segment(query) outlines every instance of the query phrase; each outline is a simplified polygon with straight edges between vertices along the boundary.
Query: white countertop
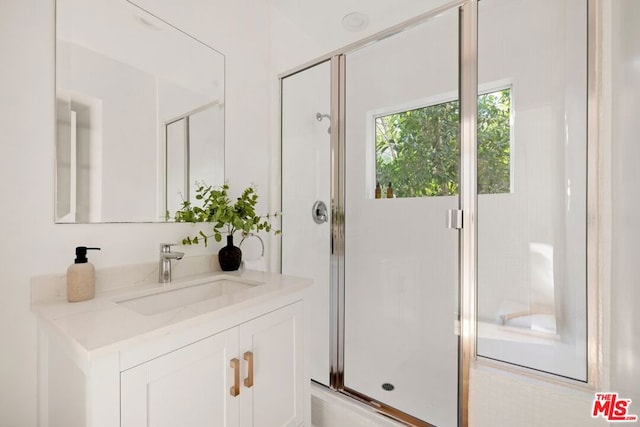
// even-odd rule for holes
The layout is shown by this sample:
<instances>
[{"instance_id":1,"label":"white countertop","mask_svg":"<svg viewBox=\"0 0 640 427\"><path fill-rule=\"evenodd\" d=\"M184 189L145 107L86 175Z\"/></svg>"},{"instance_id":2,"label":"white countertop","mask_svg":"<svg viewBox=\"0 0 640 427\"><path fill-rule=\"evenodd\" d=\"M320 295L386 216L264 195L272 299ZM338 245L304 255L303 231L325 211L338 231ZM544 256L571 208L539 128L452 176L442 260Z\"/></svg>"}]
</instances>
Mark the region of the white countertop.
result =
<instances>
[{"instance_id":1,"label":"white countertop","mask_svg":"<svg viewBox=\"0 0 640 427\"><path fill-rule=\"evenodd\" d=\"M207 324L207 331L225 330L236 322L261 315L260 310L269 309L269 301L282 300L300 294L312 283L311 279L286 276L275 273L246 270L233 272L212 272L183 277L168 284L147 283L97 292L95 299L71 304L62 296L32 303L32 310L37 314L40 324L50 335L54 335L79 358L88 361L106 353L125 350L141 343L177 332L183 333L190 328L197 330L200 325ZM163 289L173 289L203 282L207 279L226 277L261 283L248 289L238 291L232 294L202 301L152 315L144 315L118 304L120 300Z\"/></svg>"}]
</instances>

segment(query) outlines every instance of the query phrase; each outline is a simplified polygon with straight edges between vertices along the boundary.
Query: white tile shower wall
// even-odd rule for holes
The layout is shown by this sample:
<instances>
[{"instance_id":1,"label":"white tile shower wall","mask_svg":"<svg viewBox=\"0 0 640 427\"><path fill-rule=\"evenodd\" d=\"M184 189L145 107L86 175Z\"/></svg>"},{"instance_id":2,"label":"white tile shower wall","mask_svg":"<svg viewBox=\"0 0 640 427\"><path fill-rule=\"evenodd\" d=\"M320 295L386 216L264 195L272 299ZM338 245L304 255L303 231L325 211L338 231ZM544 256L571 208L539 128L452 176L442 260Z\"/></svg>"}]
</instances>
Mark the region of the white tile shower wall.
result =
<instances>
[{"instance_id":1,"label":"white tile shower wall","mask_svg":"<svg viewBox=\"0 0 640 427\"><path fill-rule=\"evenodd\" d=\"M578 427L601 426L608 424L601 418L591 418L592 403L594 396L591 392L577 390L485 367L477 367L471 370L470 391L470 427Z\"/></svg>"},{"instance_id":2,"label":"white tile shower wall","mask_svg":"<svg viewBox=\"0 0 640 427\"><path fill-rule=\"evenodd\" d=\"M74 247L78 245L99 246L103 249L91 259L97 269L129 264L157 262L159 243L177 241L194 230L191 226L179 224L123 224L57 225L53 224L54 92L54 0L49 0L0 1L0 196L3 202L0 211L0 235L4 238L0 250L0 343L0 425L4 427L32 427L37 425L36 396L36 322L29 308L31 277L64 272L73 259ZM218 48L226 54L226 98L227 176L235 188L254 182L259 188L263 203L268 203L270 164L267 160L271 154L269 112L269 68L268 3L248 0L220 1L191 0L180 2L144 1L154 13L166 17L171 13L171 20L178 26ZM209 248L183 248L188 256L216 252L219 246L210 244Z\"/></svg>"}]
</instances>

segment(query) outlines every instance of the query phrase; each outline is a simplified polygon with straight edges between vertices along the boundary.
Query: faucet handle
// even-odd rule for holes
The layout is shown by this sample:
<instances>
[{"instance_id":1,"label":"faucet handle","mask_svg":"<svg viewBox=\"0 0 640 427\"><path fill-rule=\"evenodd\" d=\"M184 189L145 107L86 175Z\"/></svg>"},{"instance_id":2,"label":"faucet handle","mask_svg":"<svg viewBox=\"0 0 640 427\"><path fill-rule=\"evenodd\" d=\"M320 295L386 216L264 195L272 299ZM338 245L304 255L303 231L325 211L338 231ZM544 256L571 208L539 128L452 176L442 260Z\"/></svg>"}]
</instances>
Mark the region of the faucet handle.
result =
<instances>
[{"instance_id":1,"label":"faucet handle","mask_svg":"<svg viewBox=\"0 0 640 427\"><path fill-rule=\"evenodd\" d=\"M161 243L160 246L160 252L162 253L166 253L171 252L171 246L175 246L178 244L174 243Z\"/></svg>"}]
</instances>

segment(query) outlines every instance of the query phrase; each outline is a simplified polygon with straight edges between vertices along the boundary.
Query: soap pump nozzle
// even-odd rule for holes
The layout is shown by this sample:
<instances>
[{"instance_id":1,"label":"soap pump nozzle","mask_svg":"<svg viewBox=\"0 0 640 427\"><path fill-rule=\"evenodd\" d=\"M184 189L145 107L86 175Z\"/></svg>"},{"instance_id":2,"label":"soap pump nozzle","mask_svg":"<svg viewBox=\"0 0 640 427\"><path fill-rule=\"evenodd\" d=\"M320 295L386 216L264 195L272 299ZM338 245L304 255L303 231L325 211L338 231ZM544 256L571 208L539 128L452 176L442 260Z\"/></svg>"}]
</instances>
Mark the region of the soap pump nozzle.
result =
<instances>
[{"instance_id":1,"label":"soap pump nozzle","mask_svg":"<svg viewBox=\"0 0 640 427\"><path fill-rule=\"evenodd\" d=\"M75 251L76 257L74 261L75 264L87 263L88 261L87 254L87 250L101 250L101 248L93 247L79 246L74 249L76 250Z\"/></svg>"}]
</instances>

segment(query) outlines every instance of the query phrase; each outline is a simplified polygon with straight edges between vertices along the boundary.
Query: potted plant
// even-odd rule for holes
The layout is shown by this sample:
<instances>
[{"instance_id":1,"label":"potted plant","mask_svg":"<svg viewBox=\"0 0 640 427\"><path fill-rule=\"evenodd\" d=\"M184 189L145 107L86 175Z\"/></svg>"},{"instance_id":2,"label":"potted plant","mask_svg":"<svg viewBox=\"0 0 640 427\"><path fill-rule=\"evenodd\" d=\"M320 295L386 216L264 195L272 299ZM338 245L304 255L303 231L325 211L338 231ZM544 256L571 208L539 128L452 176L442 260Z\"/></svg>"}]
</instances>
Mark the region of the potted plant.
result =
<instances>
[{"instance_id":1,"label":"potted plant","mask_svg":"<svg viewBox=\"0 0 640 427\"><path fill-rule=\"evenodd\" d=\"M270 220L271 216L276 217L281 214L277 212L272 215L260 216L256 214L255 209L258 199L258 195L253 187L247 187L232 205L228 193L229 187L226 183L221 187L214 187L203 183L198 185L196 192L195 199L201 201L202 206L195 206L189 201L184 201L181 209L176 212L175 217L176 222L183 222L200 223L205 222L213 224L213 234L207 235L201 230L198 235L192 237L188 236L182 240L182 245L189 245L202 243L206 246L212 236L216 242L221 242L223 233L227 233L227 245L220 249L218 253L220 265L223 271L230 271L237 270L241 264L242 254L241 249L233 245L233 236L236 231L240 231L245 235L253 231L264 231L269 232L273 230ZM280 234L280 230L274 230L275 234Z\"/></svg>"}]
</instances>

